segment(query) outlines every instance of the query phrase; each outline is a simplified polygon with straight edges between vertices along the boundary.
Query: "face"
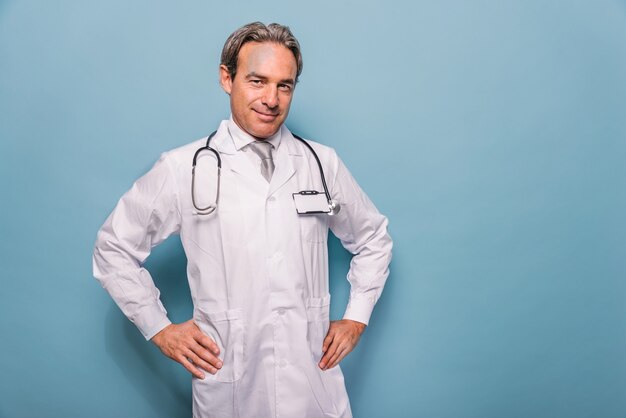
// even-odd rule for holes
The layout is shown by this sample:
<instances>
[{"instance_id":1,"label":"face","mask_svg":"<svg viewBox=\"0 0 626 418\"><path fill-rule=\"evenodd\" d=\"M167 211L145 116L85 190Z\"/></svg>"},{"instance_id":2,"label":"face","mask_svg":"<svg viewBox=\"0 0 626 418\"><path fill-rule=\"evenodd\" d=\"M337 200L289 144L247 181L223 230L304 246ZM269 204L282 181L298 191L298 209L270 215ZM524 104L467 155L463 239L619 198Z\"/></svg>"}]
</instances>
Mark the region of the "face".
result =
<instances>
[{"instance_id":1,"label":"face","mask_svg":"<svg viewBox=\"0 0 626 418\"><path fill-rule=\"evenodd\" d=\"M235 122L238 126L251 135L260 139L268 138L277 132L286 119L288 114L295 87L297 68L296 60L292 52L286 47L273 43L248 42L241 48L238 56L237 73L233 79L224 65L220 66L220 81L223 88L230 96L231 111Z\"/></svg>"}]
</instances>

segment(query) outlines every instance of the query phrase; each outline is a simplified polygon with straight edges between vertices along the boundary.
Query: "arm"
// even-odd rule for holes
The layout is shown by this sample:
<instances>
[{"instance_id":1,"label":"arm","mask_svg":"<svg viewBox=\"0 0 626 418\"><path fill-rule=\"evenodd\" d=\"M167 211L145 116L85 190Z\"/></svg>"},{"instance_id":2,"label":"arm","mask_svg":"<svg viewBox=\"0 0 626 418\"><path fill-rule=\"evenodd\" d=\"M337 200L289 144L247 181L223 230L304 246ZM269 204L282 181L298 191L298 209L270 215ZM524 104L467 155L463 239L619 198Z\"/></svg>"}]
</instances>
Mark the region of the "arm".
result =
<instances>
[{"instance_id":1,"label":"arm","mask_svg":"<svg viewBox=\"0 0 626 418\"><path fill-rule=\"evenodd\" d=\"M142 266L150 254L151 249L180 229L180 215L177 208L173 174L165 157L162 157L151 170L135 182L130 190L125 193L98 233L93 256L93 266L94 276L111 296L123 312L138 328L147 340L171 323L160 300L158 291L149 272Z\"/></svg>"},{"instance_id":2,"label":"arm","mask_svg":"<svg viewBox=\"0 0 626 418\"><path fill-rule=\"evenodd\" d=\"M388 267L391 260L392 241L387 231L387 218L380 213L358 185L341 161L337 157L336 164L335 179L331 193L342 205L340 212L330 218L330 228L341 241L343 246L354 255L352 259L347 277L351 286L349 302L342 320L332 321L322 347L324 354L319 365L324 370L335 366L355 347L369 320L374 307L380 296L389 273Z\"/></svg>"},{"instance_id":3,"label":"arm","mask_svg":"<svg viewBox=\"0 0 626 418\"><path fill-rule=\"evenodd\" d=\"M121 199L98 233L93 256L93 267L94 275L124 313L138 328L146 339L154 342L164 354L180 363L197 377L204 378L203 374L190 361L214 374L221 365L216 356L219 351L214 341L200 331L196 324L191 320L179 325L172 324L160 299L160 294L154 283L150 274L143 266L153 247L180 230L181 222L175 175L165 154L148 173L141 177Z\"/></svg>"}]
</instances>

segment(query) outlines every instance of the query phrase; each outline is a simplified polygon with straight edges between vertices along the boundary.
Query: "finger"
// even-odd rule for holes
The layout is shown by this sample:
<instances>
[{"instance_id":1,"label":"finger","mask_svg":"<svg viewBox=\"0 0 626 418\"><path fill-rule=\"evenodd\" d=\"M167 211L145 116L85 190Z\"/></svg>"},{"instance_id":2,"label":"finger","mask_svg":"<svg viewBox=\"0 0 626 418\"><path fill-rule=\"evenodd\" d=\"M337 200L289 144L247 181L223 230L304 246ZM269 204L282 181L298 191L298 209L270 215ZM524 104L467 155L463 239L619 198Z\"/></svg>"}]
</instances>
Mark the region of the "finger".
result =
<instances>
[{"instance_id":1,"label":"finger","mask_svg":"<svg viewBox=\"0 0 626 418\"><path fill-rule=\"evenodd\" d=\"M333 366L331 366L336 360L343 350L343 348L344 348L342 344L337 344L337 347L329 357L325 365L324 370L329 368Z\"/></svg>"},{"instance_id":2,"label":"finger","mask_svg":"<svg viewBox=\"0 0 626 418\"><path fill-rule=\"evenodd\" d=\"M338 340L337 339L333 339L333 341L325 352L321 360L320 359L319 368L324 369L329 362L330 358L334 355L338 348L339 344Z\"/></svg>"},{"instance_id":3,"label":"finger","mask_svg":"<svg viewBox=\"0 0 626 418\"><path fill-rule=\"evenodd\" d=\"M204 379L205 377L204 373L203 373L194 366L187 358L182 355L180 355L176 360L186 369L194 376L200 379Z\"/></svg>"},{"instance_id":4,"label":"finger","mask_svg":"<svg viewBox=\"0 0 626 418\"><path fill-rule=\"evenodd\" d=\"M218 346L214 340L207 335L199 331L199 333L195 335L194 334L194 339L201 345L212 352L216 355L220 355L220 350Z\"/></svg>"},{"instance_id":5,"label":"finger","mask_svg":"<svg viewBox=\"0 0 626 418\"><path fill-rule=\"evenodd\" d=\"M332 342L334 338L334 332L331 334L332 331L330 329L329 332L323 340L322 353L325 353Z\"/></svg>"},{"instance_id":6,"label":"finger","mask_svg":"<svg viewBox=\"0 0 626 418\"><path fill-rule=\"evenodd\" d=\"M221 360L205 348L199 344L195 344L190 347L190 350L204 361L208 363L213 367L219 370L223 365Z\"/></svg>"},{"instance_id":7,"label":"finger","mask_svg":"<svg viewBox=\"0 0 626 418\"><path fill-rule=\"evenodd\" d=\"M330 359L326 368L326 370L334 367L340 363L351 350L349 346L346 345L339 349L334 357Z\"/></svg>"},{"instance_id":8,"label":"finger","mask_svg":"<svg viewBox=\"0 0 626 418\"><path fill-rule=\"evenodd\" d=\"M186 353L187 360L191 360L192 364L198 367L203 369L212 374L216 373L218 369L214 367L210 364L197 355L197 354L190 350Z\"/></svg>"}]
</instances>

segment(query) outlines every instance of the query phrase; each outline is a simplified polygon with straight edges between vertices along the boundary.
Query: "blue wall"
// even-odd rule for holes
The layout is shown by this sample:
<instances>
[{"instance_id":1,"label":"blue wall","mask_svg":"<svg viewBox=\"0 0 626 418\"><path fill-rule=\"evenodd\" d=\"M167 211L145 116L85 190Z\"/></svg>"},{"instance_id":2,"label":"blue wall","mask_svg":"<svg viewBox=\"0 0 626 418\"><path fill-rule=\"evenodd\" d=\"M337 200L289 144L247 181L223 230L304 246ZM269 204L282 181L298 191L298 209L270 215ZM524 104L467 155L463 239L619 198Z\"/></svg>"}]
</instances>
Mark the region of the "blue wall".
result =
<instances>
[{"instance_id":1,"label":"blue wall","mask_svg":"<svg viewBox=\"0 0 626 418\"><path fill-rule=\"evenodd\" d=\"M395 248L391 279L359 348L342 363L356 417L492 418L513 417L624 417L626 413L626 2L615 0L577 1L361 1L351 0L239 2L89 1L24 1L0 0L0 233L0 417L170 417L190 415L190 383L186 372L147 343L91 277L91 255L95 234L121 194L166 150L208 134L229 113L227 97L217 83L218 56L226 36L238 26L253 20L288 23L303 45L305 65L288 124L294 131L334 146L380 210L388 215ZM148 263L174 321L187 320L191 309L180 242L173 238L156 250ZM345 304L348 254L332 239L332 317L341 317Z\"/></svg>"}]
</instances>

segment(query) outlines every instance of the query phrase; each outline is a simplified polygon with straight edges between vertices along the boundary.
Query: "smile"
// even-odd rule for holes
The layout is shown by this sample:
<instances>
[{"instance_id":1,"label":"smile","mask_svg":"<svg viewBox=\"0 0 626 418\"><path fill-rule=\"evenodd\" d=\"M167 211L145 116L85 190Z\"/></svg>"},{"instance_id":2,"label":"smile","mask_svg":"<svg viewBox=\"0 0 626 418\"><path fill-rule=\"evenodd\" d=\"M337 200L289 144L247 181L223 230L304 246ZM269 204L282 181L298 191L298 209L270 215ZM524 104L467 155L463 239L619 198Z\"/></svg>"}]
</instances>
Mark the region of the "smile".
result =
<instances>
[{"instance_id":1,"label":"smile","mask_svg":"<svg viewBox=\"0 0 626 418\"><path fill-rule=\"evenodd\" d=\"M268 114L260 112L254 109L252 110L258 115L261 120L265 121L270 122L274 120L278 117L278 114Z\"/></svg>"}]
</instances>

